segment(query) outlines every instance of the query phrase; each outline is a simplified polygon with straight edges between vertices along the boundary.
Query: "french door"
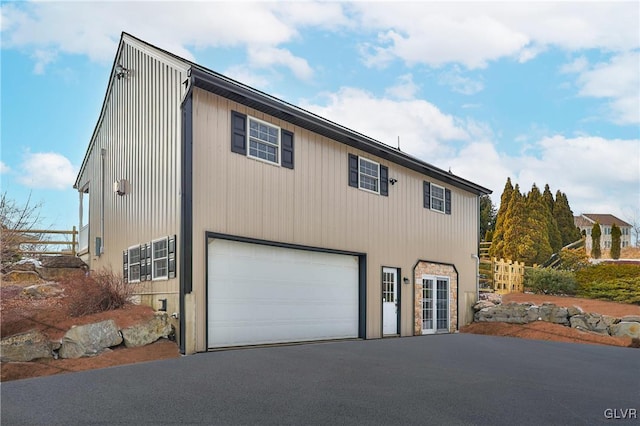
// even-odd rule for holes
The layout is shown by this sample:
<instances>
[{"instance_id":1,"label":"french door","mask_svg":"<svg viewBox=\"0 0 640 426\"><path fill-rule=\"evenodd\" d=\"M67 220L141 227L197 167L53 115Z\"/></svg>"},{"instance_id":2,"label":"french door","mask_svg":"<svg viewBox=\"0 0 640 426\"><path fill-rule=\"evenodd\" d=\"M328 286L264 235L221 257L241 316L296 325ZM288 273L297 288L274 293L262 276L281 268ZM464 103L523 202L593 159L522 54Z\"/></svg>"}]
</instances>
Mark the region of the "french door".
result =
<instances>
[{"instance_id":1,"label":"french door","mask_svg":"<svg viewBox=\"0 0 640 426\"><path fill-rule=\"evenodd\" d=\"M422 334L431 334L445 332L449 332L449 279L445 277L423 276L422 281Z\"/></svg>"}]
</instances>

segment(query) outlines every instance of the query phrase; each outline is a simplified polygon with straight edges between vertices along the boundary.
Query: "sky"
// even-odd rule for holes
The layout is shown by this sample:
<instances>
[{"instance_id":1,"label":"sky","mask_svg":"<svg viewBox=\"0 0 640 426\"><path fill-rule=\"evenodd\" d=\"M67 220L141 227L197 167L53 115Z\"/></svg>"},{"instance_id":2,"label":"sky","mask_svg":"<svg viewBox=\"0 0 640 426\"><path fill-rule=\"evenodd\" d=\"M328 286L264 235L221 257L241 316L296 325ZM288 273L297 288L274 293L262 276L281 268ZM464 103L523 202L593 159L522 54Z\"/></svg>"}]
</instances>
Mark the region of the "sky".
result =
<instances>
[{"instance_id":1,"label":"sky","mask_svg":"<svg viewBox=\"0 0 640 426\"><path fill-rule=\"evenodd\" d=\"M493 190L492 198L497 207L507 176L526 193L533 184L565 192L574 213L611 213L626 221L640 220L640 2L331 2L28 2L1 2L1 54L0 186L11 200L41 204L41 225L53 229L69 229L78 223L78 193L72 187L99 116L119 39L122 31L394 147L399 143L402 150L438 167Z\"/></svg>"}]
</instances>

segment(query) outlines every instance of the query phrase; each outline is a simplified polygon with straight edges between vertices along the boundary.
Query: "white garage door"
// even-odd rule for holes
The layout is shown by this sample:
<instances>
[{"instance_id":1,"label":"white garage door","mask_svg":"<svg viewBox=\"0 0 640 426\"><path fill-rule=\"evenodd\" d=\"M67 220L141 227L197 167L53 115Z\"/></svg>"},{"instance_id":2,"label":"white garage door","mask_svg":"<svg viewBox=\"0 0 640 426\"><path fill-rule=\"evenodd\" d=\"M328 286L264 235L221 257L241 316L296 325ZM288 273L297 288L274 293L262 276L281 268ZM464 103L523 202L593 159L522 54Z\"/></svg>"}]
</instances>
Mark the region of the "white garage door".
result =
<instances>
[{"instance_id":1,"label":"white garage door","mask_svg":"<svg viewBox=\"0 0 640 426\"><path fill-rule=\"evenodd\" d=\"M208 344L209 348L231 346L358 337L358 257L354 256L310 251L215 239L209 243L208 275Z\"/></svg>"}]
</instances>

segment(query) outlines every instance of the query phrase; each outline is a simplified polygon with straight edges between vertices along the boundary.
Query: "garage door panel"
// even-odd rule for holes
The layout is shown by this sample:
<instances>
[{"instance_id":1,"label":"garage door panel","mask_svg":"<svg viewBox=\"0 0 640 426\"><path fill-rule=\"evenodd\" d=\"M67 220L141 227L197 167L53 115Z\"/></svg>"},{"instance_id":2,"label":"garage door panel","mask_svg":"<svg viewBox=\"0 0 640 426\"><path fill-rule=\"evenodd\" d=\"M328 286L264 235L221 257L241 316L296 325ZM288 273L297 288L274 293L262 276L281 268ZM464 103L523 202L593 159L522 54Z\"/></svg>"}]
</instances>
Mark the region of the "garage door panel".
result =
<instances>
[{"instance_id":1,"label":"garage door panel","mask_svg":"<svg viewBox=\"0 0 640 426\"><path fill-rule=\"evenodd\" d=\"M208 328L209 347L214 347L337 338L358 337L358 258L352 256L306 251L223 240L213 240L209 247Z\"/></svg>"}]
</instances>

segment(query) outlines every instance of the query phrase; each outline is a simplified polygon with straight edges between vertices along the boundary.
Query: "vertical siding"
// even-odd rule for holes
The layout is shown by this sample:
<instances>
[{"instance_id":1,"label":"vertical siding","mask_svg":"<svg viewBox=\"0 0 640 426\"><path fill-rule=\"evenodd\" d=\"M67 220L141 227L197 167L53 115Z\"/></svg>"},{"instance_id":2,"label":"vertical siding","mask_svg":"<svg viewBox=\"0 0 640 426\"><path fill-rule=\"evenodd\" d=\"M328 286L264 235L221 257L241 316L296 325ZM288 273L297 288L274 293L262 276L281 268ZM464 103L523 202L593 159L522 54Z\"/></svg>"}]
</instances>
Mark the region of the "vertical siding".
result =
<instances>
[{"instance_id":1,"label":"vertical siding","mask_svg":"<svg viewBox=\"0 0 640 426\"><path fill-rule=\"evenodd\" d=\"M114 79L108 92L89 156L79 183L80 188L89 182L90 200L90 261L92 270L110 266L116 271L122 270L122 251L129 247L168 235L179 234L180 210L179 176L180 172L180 103L185 90L182 83L186 77L186 68L162 62L137 48L134 43L125 42L121 46L117 62L132 71L129 78L119 80ZM155 306L161 294L168 298L169 311L178 311L178 279L147 282L138 286L142 299ZM119 196L113 192L113 181L127 179L127 195ZM96 256L94 239L103 236L104 254ZM101 149L107 150L104 162L104 180L102 176ZM102 212L104 208L104 236L101 228ZM104 191L104 206L102 206L102 191Z\"/></svg>"},{"instance_id":2,"label":"vertical siding","mask_svg":"<svg viewBox=\"0 0 640 426\"><path fill-rule=\"evenodd\" d=\"M279 120L197 88L194 92L194 154L193 277L196 331L187 350L206 350L206 333L205 231L210 231L295 244L367 253L367 338L381 337L381 266L401 267L403 277L411 278L414 265L420 260L454 264L458 270L461 299L465 293L475 291L476 264L471 255L477 251L478 197L438 181L432 181L452 190L452 215L447 215L423 209L422 192L423 175ZM250 115L293 132L295 136L295 169L291 170L256 161L230 151L230 110ZM388 198L347 186L348 152L363 156L389 167L389 177L399 181L389 189ZM413 295L410 286L402 284L401 334L413 334ZM470 320L463 303L459 312L461 326Z\"/></svg>"}]
</instances>

